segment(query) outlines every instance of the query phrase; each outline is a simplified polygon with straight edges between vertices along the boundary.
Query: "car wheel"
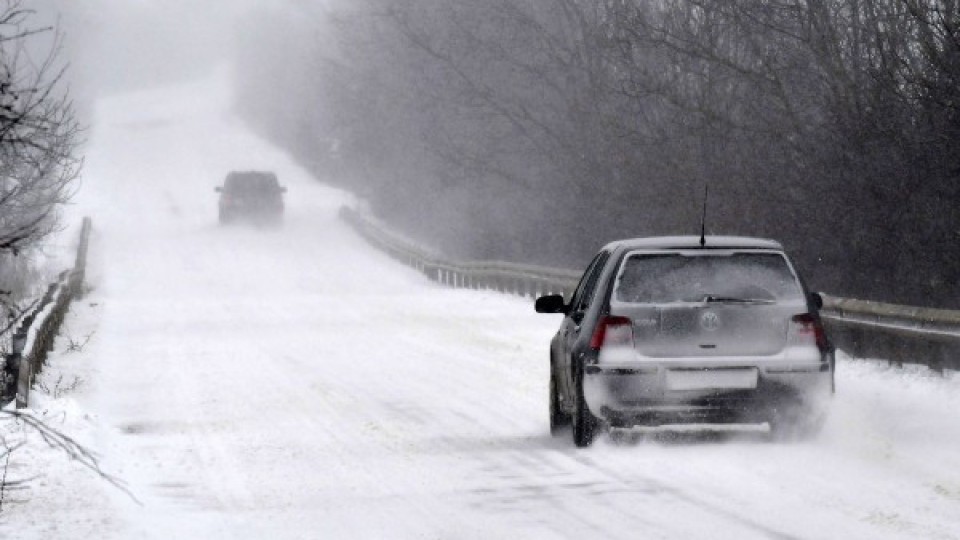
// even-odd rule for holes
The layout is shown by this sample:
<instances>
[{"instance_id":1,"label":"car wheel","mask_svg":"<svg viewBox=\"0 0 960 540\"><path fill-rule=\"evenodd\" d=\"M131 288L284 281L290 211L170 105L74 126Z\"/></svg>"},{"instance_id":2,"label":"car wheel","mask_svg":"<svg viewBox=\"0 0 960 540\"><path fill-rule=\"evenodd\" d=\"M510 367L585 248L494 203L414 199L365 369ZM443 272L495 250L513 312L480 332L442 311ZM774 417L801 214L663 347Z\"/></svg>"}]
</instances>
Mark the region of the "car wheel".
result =
<instances>
[{"instance_id":1,"label":"car wheel","mask_svg":"<svg viewBox=\"0 0 960 540\"><path fill-rule=\"evenodd\" d=\"M570 415L566 414L562 409L560 405L560 398L558 390L556 378L551 367L549 386L549 409L550 429L551 435L556 435L565 427L570 425L571 421Z\"/></svg>"},{"instance_id":2,"label":"car wheel","mask_svg":"<svg viewBox=\"0 0 960 540\"><path fill-rule=\"evenodd\" d=\"M583 392L583 378L582 373L578 373L575 382L575 408L572 419L573 429L573 440L576 447L587 447L591 445L599 428L599 422L597 418L593 416L586 404Z\"/></svg>"}]
</instances>

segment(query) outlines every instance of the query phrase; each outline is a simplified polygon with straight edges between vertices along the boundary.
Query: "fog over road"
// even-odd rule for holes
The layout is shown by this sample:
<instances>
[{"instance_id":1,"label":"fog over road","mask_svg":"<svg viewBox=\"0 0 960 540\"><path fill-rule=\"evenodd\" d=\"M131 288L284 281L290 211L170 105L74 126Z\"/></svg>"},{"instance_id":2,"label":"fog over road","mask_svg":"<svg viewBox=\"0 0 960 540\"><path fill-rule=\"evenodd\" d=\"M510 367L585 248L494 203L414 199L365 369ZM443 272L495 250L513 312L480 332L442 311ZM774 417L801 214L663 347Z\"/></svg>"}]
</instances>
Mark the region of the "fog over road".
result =
<instances>
[{"instance_id":1,"label":"fog over road","mask_svg":"<svg viewBox=\"0 0 960 540\"><path fill-rule=\"evenodd\" d=\"M64 353L62 341L49 369L85 381L75 391L43 405L101 455L104 469L124 479L140 504L33 442L36 454L17 453L17 473L43 466L42 474L0 514L2 538L776 538L960 538L960 378L894 370L863 362L840 362L834 412L820 441L773 445L754 432L729 436L674 432L638 434L616 442L604 436L592 449L574 449L569 437L551 438L547 425L547 347L559 319L535 314L530 299L443 288L369 247L335 217L339 207L353 198L316 181L232 116L226 73L205 81L103 100L97 110L77 212L92 214L96 231L91 249L91 293L67 321L72 331L93 336L81 353ZM279 228L222 227L217 224L215 188L229 170L273 169L288 188L286 222Z\"/></svg>"}]
</instances>

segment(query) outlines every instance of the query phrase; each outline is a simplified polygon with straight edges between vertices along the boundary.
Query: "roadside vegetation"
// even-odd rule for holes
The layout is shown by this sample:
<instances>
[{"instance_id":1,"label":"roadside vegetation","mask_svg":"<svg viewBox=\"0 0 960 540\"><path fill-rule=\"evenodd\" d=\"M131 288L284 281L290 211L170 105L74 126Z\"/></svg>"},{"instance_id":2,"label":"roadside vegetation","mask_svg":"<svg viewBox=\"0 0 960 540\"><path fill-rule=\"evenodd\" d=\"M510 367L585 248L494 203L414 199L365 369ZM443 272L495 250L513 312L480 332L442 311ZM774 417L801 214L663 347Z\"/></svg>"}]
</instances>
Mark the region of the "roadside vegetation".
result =
<instances>
[{"instance_id":1,"label":"roadside vegetation","mask_svg":"<svg viewBox=\"0 0 960 540\"><path fill-rule=\"evenodd\" d=\"M785 243L817 290L866 299L960 308L960 209L960 7L955 0L731 0L723 1L561 0L413 1L356 0L326 9L302 7L303 13L259 12L240 32L248 46L238 55L238 106L251 123L287 148L315 172L366 197L379 217L455 256L582 267L600 244L619 237L698 232L703 186L710 184L708 232L773 237Z\"/></svg>"},{"instance_id":2,"label":"roadside vegetation","mask_svg":"<svg viewBox=\"0 0 960 540\"><path fill-rule=\"evenodd\" d=\"M17 0L0 0L0 368L0 383L6 389L10 373L5 366L10 348L10 337L22 318L36 303L34 293L45 286L36 256L44 241L60 230L59 210L71 197L82 162L77 153L81 138L81 130L66 88L65 68L58 60L63 37L57 28L33 24L35 13L28 2ZM47 424L31 412L5 409L0 412L0 512L10 492L24 488L32 479L9 474L11 458L25 447L24 432L34 433L49 446L63 451L67 456L112 481L100 471L95 456L72 438Z\"/></svg>"},{"instance_id":3,"label":"roadside vegetation","mask_svg":"<svg viewBox=\"0 0 960 540\"><path fill-rule=\"evenodd\" d=\"M81 129L73 110L64 78L65 68L59 58L63 36L57 28L34 24L35 13L28 2L17 0L0 0L0 331L11 329L22 312L32 291L46 284L40 283L34 256L38 247L60 228L59 210L71 197L82 162L77 153L81 138Z\"/></svg>"}]
</instances>

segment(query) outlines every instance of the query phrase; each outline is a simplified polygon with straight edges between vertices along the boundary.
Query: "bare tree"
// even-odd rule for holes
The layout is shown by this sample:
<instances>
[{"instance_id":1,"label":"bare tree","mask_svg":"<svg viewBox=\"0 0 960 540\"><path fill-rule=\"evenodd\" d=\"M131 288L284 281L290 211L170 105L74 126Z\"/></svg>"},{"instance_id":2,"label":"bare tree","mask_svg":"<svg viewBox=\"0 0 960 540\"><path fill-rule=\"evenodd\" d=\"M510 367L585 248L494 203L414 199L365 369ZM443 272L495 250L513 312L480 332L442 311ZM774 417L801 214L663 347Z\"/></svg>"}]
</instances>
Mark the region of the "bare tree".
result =
<instances>
[{"instance_id":1,"label":"bare tree","mask_svg":"<svg viewBox=\"0 0 960 540\"><path fill-rule=\"evenodd\" d=\"M2 410L0 414L0 423L12 422L25 434L29 432L35 433L48 447L61 452L70 460L91 471L100 478L129 496L136 504L140 502L122 479L103 470L98 457L92 450L65 433L53 427L30 411ZM13 478L8 475L11 457L19 450L25 449L27 443L23 436L7 438L4 433L0 433L0 511L2 513L6 492L27 488L30 482L40 475L22 478Z\"/></svg>"},{"instance_id":2,"label":"bare tree","mask_svg":"<svg viewBox=\"0 0 960 540\"><path fill-rule=\"evenodd\" d=\"M340 141L342 181L370 200L372 209L392 224L455 255L578 266L603 240L626 235L695 232L698 193L710 182L712 231L776 237L791 248L815 286L835 294L927 305L960 307L960 259L954 246L960 235L960 8L957 0L454 0L352 0L324 36L334 36L340 46L318 45L310 63L251 62L270 42L262 40L243 58L251 83L245 97L293 152L309 164L331 138ZM257 86L273 82L284 96L306 86L306 99L273 100ZM292 85L285 69L300 77Z\"/></svg>"},{"instance_id":3,"label":"bare tree","mask_svg":"<svg viewBox=\"0 0 960 540\"><path fill-rule=\"evenodd\" d=\"M65 68L57 65L63 37L56 28L30 26L32 12L21 0L0 0L0 253L18 254L58 229L58 208L69 199L74 181L78 177L81 161L75 154L80 140L81 131L68 95L62 86ZM45 37L50 44L40 60L33 57L31 42Z\"/></svg>"}]
</instances>

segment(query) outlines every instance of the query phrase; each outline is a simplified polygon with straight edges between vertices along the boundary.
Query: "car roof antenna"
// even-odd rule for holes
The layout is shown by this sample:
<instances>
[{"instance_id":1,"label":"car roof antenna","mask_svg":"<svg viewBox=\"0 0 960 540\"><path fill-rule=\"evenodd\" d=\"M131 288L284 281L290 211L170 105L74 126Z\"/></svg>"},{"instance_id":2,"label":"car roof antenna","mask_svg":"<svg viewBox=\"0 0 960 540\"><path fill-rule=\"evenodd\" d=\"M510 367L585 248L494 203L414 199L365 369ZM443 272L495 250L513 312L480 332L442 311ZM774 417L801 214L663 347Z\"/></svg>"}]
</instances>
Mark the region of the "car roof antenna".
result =
<instances>
[{"instance_id":1,"label":"car roof antenna","mask_svg":"<svg viewBox=\"0 0 960 540\"><path fill-rule=\"evenodd\" d=\"M706 244L705 231L705 225L707 208L708 192L708 184L705 184L702 213L701 218L701 225L700 246L704 248Z\"/></svg>"}]
</instances>

